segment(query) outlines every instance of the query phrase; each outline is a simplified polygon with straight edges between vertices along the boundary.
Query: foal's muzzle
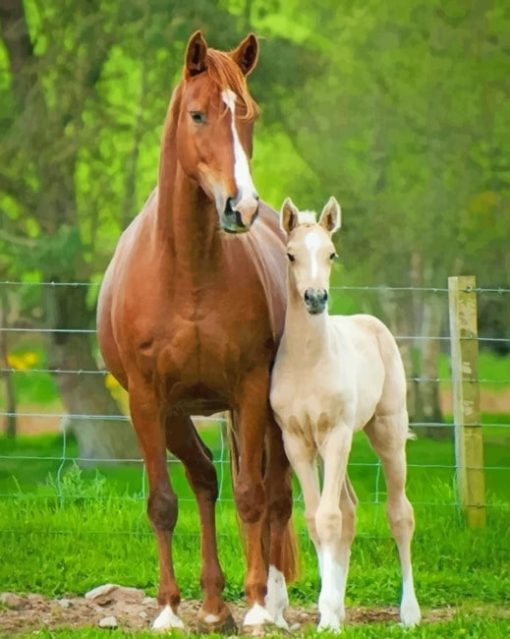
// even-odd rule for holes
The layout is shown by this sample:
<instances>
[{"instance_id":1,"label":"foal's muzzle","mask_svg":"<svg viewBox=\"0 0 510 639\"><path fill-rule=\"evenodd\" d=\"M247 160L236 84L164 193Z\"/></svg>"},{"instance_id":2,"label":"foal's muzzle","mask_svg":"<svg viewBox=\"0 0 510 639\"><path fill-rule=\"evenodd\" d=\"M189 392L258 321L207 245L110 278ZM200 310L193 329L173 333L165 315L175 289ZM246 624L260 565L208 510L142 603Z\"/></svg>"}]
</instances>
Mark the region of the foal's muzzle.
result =
<instances>
[{"instance_id":1,"label":"foal's muzzle","mask_svg":"<svg viewBox=\"0 0 510 639\"><path fill-rule=\"evenodd\" d=\"M259 206L259 196L252 196L240 200L236 202L235 198L227 198L226 205L222 217L222 229L227 232L237 234L247 232L257 218Z\"/></svg>"},{"instance_id":2,"label":"foal's muzzle","mask_svg":"<svg viewBox=\"0 0 510 639\"><path fill-rule=\"evenodd\" d=\"M304 293L304 301L307 309L310 314L314 315L321 314L325 309L327 305L328 297L328 291L325 289L319 289L307 288Z\"/></svg>"}]
</instances>

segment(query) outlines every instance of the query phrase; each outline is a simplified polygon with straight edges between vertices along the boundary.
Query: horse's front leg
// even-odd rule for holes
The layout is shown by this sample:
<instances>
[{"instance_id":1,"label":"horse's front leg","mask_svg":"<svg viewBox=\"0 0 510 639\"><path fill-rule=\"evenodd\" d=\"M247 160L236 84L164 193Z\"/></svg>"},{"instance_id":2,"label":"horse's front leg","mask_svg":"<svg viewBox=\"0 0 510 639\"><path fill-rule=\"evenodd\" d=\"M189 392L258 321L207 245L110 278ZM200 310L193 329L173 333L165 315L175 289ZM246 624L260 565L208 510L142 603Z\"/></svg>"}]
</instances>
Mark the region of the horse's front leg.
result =
<instances>
[{"instance_id":1,"label":"horse's front leg","mask_svg":"<svg viewBox=\"0 0 510 639\"><path fill-rule=\"evenodd\" d=\"M352 441L352 430L343 424L331 429L319 450L324 462L324 475L323 490L315 517L316 531L320 546L321 588L319 599L319 610L320 614L319 629L338 631L345 615L344 598L347 575L344 548L344 525L340 505L342 488L345 480L348 459Z\"/></svg>"},{"instance_id":2,"label":"horse's front leg","mask_svg":"<svg viewBox=\"0 0 510 639\"><path fill-rule=\"evenodd\" d=\"M177 612L180 601L180 593L175 578L171 551L173 530L176 524L178 512L177 498L171 486L166 463L166 447L164 426L161 422L158 403L151 390L130 380L130 410L133 422L142 451L149 483L148 515L155 533L158 543L160 574L160 583L158 595L158 602L163 608L152 627L156 630L182 629L184 625Z\"/></svg>"},{"instance_id":3,"label":"horse's front leg","mask_svg":"<svg viewBox=\"0 0 510 639\"><path fill-rule=\"evenodd\" d=\"M225 581L218 559L215 516L215 505L218 495L217 477L210 452L200 438L190 417L170 416L165 422L167 448L183 462L187 478L195 495L198 507L201 526L201 552L202 566L200 582L204 595L204 602L198 614L198 618L206 632L214 631L229 634L236 628L231 614L223 599L223 592Z\"/></svg>"},{"instance_id":4,"label":"horse's front leg","mask_svg":"<svg viewBox=\"0 0 510 639\"><path fill-rule=\"evenodd\" d=\"M242 522L246 545L247 563L247 572L245 580L245 590L248 606L248 611L244 619L244 626L260 626L274 621L264 605L267 592L267 572L262 550L262 535L267 508L265 491L262 474L262 464L268 407L268 395L269 375L268 370L254 372L243 384L238 402L239 458L239 471L236 479L234 492L237 509Z\"/></svg>"}]
</instances>

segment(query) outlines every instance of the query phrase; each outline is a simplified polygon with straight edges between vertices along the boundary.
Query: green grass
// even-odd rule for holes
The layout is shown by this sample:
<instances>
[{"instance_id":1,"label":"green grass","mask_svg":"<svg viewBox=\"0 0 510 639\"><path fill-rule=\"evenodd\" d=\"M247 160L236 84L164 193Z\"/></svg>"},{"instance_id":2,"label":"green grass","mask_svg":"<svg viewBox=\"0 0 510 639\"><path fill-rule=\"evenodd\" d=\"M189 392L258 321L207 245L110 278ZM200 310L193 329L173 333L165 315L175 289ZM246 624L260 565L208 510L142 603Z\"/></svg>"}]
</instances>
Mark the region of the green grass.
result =
<instances>
[{"instance_id":1,"label":"green grass","mask_svg":"<svg viewBox=\"0 0 510 639\"><path fill-rule=\"evenodd\" d=\"M510 635L510 620L500 617L496 614L461 612L451 620L427 624L411 630L404 630L396 624L365 624L357 626L345 626L340 637L347 639L391 639L395 638L416 639L507 639ZM41 631L36 634L39 639L95 639L105 636L105 631L92 628L86 629L64 629L56 631ZM148 632L125 632L118 630L108 632L108 636L121 639L154 639L154 633ZM292 635L305 638L312 637L317 637L317 633L311 630L306 632ZM321 637L325 639L339 636L328 633L321 633ZM19 637L34 637L33 632ZM189 634L190 639L194 639L200 635ZM221 635L210 635L212 639Z\"/></svg>"},{"instance_id":2,"label":"green grass","mask_svg":"<svg viewBox=\"0 0 510 639\"><path fill-rule=\"evenodd\" d=\"M44 436L11 441L0 439L0 468L0 589L18 592L37 592L52 596L68 593L80 594L101 583L114 582L143 588L154 596L157 585L157 560L154 540L146 519L143 476L140 466L104 466L99 470L80 470L70 461L61 461L62 441L60 436ZM454 464L452 443L418 439L408 445L409 472L408 493L415 506L417 529L413 548L416 588L423 607L462 606L463 612L451 621L435 624L405 633L405 637L510 637L507 621L487 618L475 608L490 604L495 612L506 603L510 589L510 555L507 548L510 535L510 470L487 471L488 528L480 532L467 529L455 504L453 468L440 468ZM384 509L384 482L364 437L357 437L351 458L350 474L360 501L358 509L358 537L354 542L346 605L397 605L400 593L400 579L395 548L387 527ZM171 464L172 482L181 499L174 554L177 578L184 598L200 598L198 522L192 496L179 465ZM218 510L219 545L221 561L227 577L226 597L231 601L243 597L243 566L227 465L223 464L223 488ZM295 522L300 535L302 570L300 580L290 588L291 601L304 606L316 601L319 585L315 557L304 528L300 502L295 507ZM491 429L485 436L486 465L510 467L509 447L501 429ZM389 637L404 636L398 626L373 624L346 629L345 637ZM222 453L216 429L205 429L203 434L217 459ZM37 635L56 637L92 637L96 631L66 631ZM67 457L77 456L76 444L72 438L67 443ZM56 458L52 460L18 459L14 456ZM136 636L116 632L118 636Z\"/></svg>"}]
</instances>

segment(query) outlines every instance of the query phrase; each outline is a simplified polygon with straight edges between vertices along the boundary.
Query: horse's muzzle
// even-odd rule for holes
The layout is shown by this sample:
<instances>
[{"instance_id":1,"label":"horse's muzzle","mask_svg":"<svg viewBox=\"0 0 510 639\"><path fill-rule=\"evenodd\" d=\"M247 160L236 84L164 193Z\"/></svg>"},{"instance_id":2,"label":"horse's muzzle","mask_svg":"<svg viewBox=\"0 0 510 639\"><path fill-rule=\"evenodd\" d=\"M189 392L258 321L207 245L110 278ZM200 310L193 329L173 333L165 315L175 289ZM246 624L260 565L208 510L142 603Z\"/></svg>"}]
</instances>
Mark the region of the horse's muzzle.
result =
<instances>
[{"instance_id":1,"label":"horse's muzzle","mask_svg":"<svg viewBox=\"0 0 510 639\"><path fill-rule=\"evenodd\" d=\"M233 198L228 198L224 212L222 216L222 229L229 233L243 233L248 231L258 216L259 200L258 196L241 199L237 204Z\"/></svg>"},{"instance_id":2,"label":"horse's muzzle","mask_svg":"<svg viewBox=\"0 0 510 639\"><path fill-rule=\"evenodd\" d=\"M308 312L313 315L321 314L326 309L328 298L328 291L325 289L319 289L307 288L304 293L304 301Z\"/></svg>"}]
</instances>

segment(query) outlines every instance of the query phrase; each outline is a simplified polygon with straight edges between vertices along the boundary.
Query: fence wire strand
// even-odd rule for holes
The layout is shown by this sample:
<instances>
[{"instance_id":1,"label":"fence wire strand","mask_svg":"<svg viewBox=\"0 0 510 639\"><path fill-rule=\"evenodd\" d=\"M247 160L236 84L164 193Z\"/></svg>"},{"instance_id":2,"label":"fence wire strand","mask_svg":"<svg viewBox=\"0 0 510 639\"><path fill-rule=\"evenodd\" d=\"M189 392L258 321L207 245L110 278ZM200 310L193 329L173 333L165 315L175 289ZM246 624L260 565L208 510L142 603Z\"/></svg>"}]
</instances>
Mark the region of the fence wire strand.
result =
<instances>
[{"instance_id":1,"label":"fence wire strand","mask_svg":"<svg viewBox=\"0 0 510 639\"><path fill-rule=\"evenodd\" d=\"M60 455L18 455L0 454L0 460L25 463L36 462L47 462L55 466L55 495L24 493L18 485L18 492L0 493L0 497L8 499L56 499L60 505L73 504L73 499L100 500L114 499L141 502L147 498L147 482L146 471L142 458L116 459L105 458L99 459L73 454L68 435L68 428L61 426L62 449ZM119 463L140 466L140 492L135 495L81 495L75 498L65 486L66 471L72 464L115 464ZM219 416L207 417L193 417L197 425L216 423L217 433L217 457L212 460L217 470L220 501L219 517L223 518L228 513L221 506L225 504L233 505L233 499L228 494L226 483L230 462L228 444L225 440L225 419ZM62 424L68 420L95 422L129 422L130 418L123 414L88 414L57 412L0 410L0 417L15 417L33 420L60 420ZM9 375L96 376L106 377L110 373L102 368L94 369L47 367L16 367L5 360L0 368L0 377ZM330 289L335 292L374 293L384 295L398 293L448 294L449 289L445 287L378 286L334 286ZM37 326L21 322L17 325L0 326L0 333L27 335L75 334L87 336L94 335L96 331L92 328L79 328ZM382 471L381 463L379 459L372 461L351 461L348 468L374 469L374 491L370 500L360 500L360 504L368 504L378 507L384 502L386 495L381 479ZM0 282L0 286L11 287L18 290L22 287L88 287L96 289L101 285L97 282L20 282L5 280ZM456 471L460 468L456 463L442 463L410 462L407 467L413 471L446 471L451 474L453 486ZM450 342L449 335L396 335L398 342L417 344L427 341L435 341L441 344ZM408 425L412 429L438 429L451 431L458 426L453 423L413 421ZM450 377L409 375L407 381L417 384L427 383L451 385L452 381ZM473 337L463 336L462 340L471 341L475 338L479 343L490 345L510 344L510 338L486 335ZM460 508L459 500L447 501L412 501L415 505L434 508ZM500 287L487 288L477 287L465 291L478 294L497 295L501 296L510 293L510 288ZM471 380L475 385L510 386L510 374L507 378ZM509 465L468 466L465 470L510 471ZM510 423L484 422L468 426L510 430ZM108 534L128 534L152 536L152 532L144 526L139 529L126 531L108 531ZM27 534L25 528L6 527L0 529L0 534ZM65 530L33 530L29 534L72 534ZM487 509L510 510L510 504L485 503ZM182 465L180 461L170 455L167 460L169 468ZM106 531L84 531L84 534L103 535ZM180 502L191 503L196 500L186 497L179 497ZM298 494L294 501L302 504L302 495ZM374 517L379 517L379 508L375 508ZM381 538L362 534L362 538ZM190 534L198 538L199 532Z\"/></svg>"}]
</instances>

